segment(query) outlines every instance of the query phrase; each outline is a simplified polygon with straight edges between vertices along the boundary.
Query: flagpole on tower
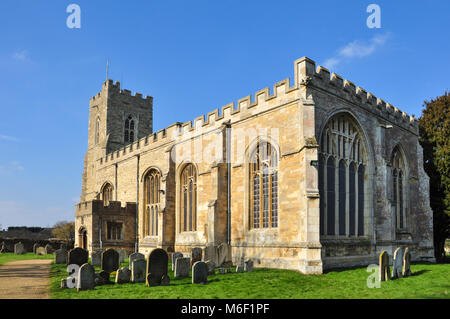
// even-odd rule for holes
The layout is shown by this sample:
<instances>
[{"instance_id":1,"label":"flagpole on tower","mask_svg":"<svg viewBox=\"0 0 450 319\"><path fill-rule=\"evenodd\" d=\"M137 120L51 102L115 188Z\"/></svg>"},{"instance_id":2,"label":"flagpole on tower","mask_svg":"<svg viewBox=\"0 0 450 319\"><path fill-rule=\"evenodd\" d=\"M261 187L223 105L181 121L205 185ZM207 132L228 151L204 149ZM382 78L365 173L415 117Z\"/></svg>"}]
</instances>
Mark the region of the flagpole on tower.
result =
<instances>
[{"instance_id":1,"label":"flagpole on tower","mask_svg":"<svg viewBox=\"0 0 450 319\"><path fill-rule=\"evenodd\" d=\"M108 81L108 79L109 73L108 75L109 71L109 59L107 59L106 68L106 81Z\"/></svg>"}]
</instances>

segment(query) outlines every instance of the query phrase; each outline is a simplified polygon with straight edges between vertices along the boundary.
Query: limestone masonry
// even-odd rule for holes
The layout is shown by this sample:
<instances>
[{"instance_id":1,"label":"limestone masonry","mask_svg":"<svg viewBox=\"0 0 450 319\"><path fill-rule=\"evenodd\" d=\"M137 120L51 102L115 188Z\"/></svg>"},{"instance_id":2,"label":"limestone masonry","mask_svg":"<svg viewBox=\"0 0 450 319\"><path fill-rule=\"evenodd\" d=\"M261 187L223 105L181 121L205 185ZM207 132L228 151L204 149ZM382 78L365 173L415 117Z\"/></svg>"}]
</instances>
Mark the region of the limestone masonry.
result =
<instances>
[{"instance_id":1,"label":"limestone masonry","mask_svg":"<svg viewBox=\"0 0 450 319\"><path fill-rule=\"evenodd\" d=\"M76 245L92 252L98 249L121 248L131 252L138 251L146 255L155 248L162 248L169 252L179 251L187 255L196 247L203 248L203 260L240 262L251 259L256 267L293 269L305 273L322 273L324 269L377 263L377 255L384 250L391 254L400 245L409 247L413 260L433 260L433 241L432 212L429 203L429 179L423 168L422 149L418 141L418 121L395 107L348 81L320 66L316 69L315 62L305 57L295 61L294 84L287 79L274 85L272 92L267 88L221 108L186 123L177 123L153 133L153 98L121 89L120 83L107 80L99 93L90 100L88 147L85 157L80 203L76 205Z\"/></svg>"}]
</instances>

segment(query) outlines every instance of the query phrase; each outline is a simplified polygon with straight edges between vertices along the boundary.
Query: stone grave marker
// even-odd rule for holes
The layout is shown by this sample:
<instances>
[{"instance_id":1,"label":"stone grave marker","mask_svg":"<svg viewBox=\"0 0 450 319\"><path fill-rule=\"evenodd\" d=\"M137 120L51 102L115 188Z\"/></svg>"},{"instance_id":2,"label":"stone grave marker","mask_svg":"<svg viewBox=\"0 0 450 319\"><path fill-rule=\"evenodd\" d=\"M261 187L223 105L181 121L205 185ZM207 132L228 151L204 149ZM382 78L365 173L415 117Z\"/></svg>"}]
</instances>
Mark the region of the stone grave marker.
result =
<instances>
[{"instance_id":1,"label":"stone grave marker","mask_svg":"<svg viewBox=\"0 0 450 319\"><path fill-rule=\"evenodd\" d=\"M172 271L175 271L175 262L177 258L182 258L183 256L183 254L179 252L176 252L172 253Z\"/></svg>"},{"instance_id":2,"label":"stone grave marker","mask_svg":"<svg viewBox=\"0 0 450 319\"><path fill-rule=\"evenodd\" d=\"M218 267L222 266L225 261L227 261L228 255L228 245L225 243L221 243L217 248L217 260L218 264L217 265Z\"/></svg>"},{"instance_id":3,"label":"stone grave marker","mask_svg":"<svg viewBox=\"0 0 450 319\"><path fill-rule=\"evenodd\" d=\"M410 276L411 274L410 266L411 262L411 256L409 247L407 247L404 252L403 259L402 272L402 276L405 277Z\"/></svg>"},{"instance_id":4,"label":"stone grave marker","mask_svg":"<svg viewBox=\"0 0 450 319\"><path fill-rule=\"evenodd\" d=\"M253 270L254 264L253 260L247 260L244 264L244 271L247 272L252 272Z\"/></svg>"},{"instance_id":5,"label":"stone grave marker","mask_svg":"<svg viewBox=\"0 0 450 319\"><path fill-rule=\"evenodd\" d=\"M119 253L115 250L111 248L102 252L101 259L101 269L109 273L110 273L118 270L120 265L119 260Z\"/></svg>"},{"instance_id":6,"label":"stone grave marker","mask_svg":"<svg viewBox=\"0 0 450 319\"><path fill-rule=\"evenodd\" d=\"M94 289L95 283L95 273L94 269L90 264L86 263L79 268L77 280L77 291Z\"/></svg>"},{"instance_id":7,"label":"stone grave marker","mask_svg":"<svg viewBox=\"0 0 450 319\"><path fill-rule=\"evenodd\" d=\"M14 253L17 254L24 254L25 252L24 246L21 242L14 244Z\"/></svg>"},{"instance_id":8,"label":"stone grave marker","mask_svg":"<svg viewBox=\"0 0 450 319\"><path fill-rule=\"evenodd\" d=\"M128 283L130 282L131 275L131 271L127 268L129 267L123 267L118 270L117 269L116 275L115 282L119 284Z\"/></svg>"},{"instance_id":9,"label":"stone grave marker","mask_svg":"<svg viewBox=\"0 0 450 319\"><path fill-rule=\"evenodd\" d=\"M216 266L214 262L212 261L206 261L206 263L208 271L208 275L214 275L215 273Z\"/></svg>"},{"instance_id":10,"label":"stone grave marker","mask_svg":"<svg viewBox=\"0 0 450 319\"><path fill-rule=\"evenodd\" d=\"M380 281L385 281L390 279L389 262L389 256L387 252L386 251L382 251L379 257L379 277Z\"/></svg>"},{"instance_id":11,"label":"stone grave marker","mask_svg":"<svg viewBox=\"0 0 450 319\"><path fill-rule=\"evenodd\" d=\"M55 251L55 264L67 264L67 251L65 249L61 249L61 248Z\"/></svg>"},{"instance_id":12,"label":"stone grave marker","mask_svg":"<svg viewBox=\"0 0 450 319\"><path fill-rule=\"evenodd\" d=\"M45 255L45 248L43 247L38 247L36 250L36 255Z\"/></svg>"},{"instance_id":13,"label":"stone grave marker","mask_svg":"<svg viewBox=\"0 0 450 319\"><path fill-rule=\"evenodd\" d=\"M402 270L403 262L404 248L402 247L398 247L394 252L393 260L392 273L392 278L402 278Z\"/></svg>"},{"instance_id":14,"label":"stone grave marker","mask_svg":"<svg viewBox=\"0 0 450 319\"><path fill-rule=\"evenodd\" d=\"M130 267L131 265L134 260L141 259L145 259L145 256L143 254L136 252L132 254L129 257L129 263Z\"/></svg>"},{"instance_id":15,"label":"stone grave marker","mask_svg":"<svg viewBox=\"0 0 450 319\"><path fill-rule=\"evenodd\" d=\"M146 271L147 261L143 258L139 259L134 259L131 264L131 282L135 283L139 283L147 281L146 280Z\"/></svg>"},{"instance_id":16,"label":"stone grave marker","mask_svg":"<svg viewBox=\"0 0 450 319\"><path fill-rule=\"evenodd\" d=\"M206 284L207 282L208 272L208 268L205 262L201 261L196 261L198 262L195 262L192 268L192 283L195 284Z\"/></svg>"},{"instance_id":17,"label":"stone grave marker","mask_svg":"<svg viewBox=\"0 0 450 319\"><path fill-rule=\"evenodd\" d=\"M125 250L121 249L116 249L119 254L119 264L123 262L127 257L127 252Z\"/></svg>"},{"instance_id":18,"label":"stone grave marker","mask_svg":"<svg viewBox=\"0 0 450 319\"><path fill-rule=\"evenodd\" d=\"M80 266L80 268L83 264L88 263L88 258L89 254L88 251L82 248L78 247L75 248L70 250L68 254L68 265L72 264L76 264Z\"/></svg>"},{"instance_id":19,"label":"stone grave marker","mask_svg":"<svg viewBox=\"0 0 450 319\"><path fill-rule=\"evenodd\" d=\"M102 251L100 250L96 250L92 252L91 257L91 262L92 266L97 267L101 266L101 259Z\"/></svg>"},{"instance_id":20,"label":"stone grave marker","mask_svg":"<svg viewBox=\"0 0 450 319\"><path fill-rule=\"evenodd\" d=\"M191 252L191 264L192 266L195 262L203 260L202 259L202 249L200 248L193 248Z\"/></svg>"},{"instance_id":21,"label":"stone grave marker","mask_svg":"<svg viewBox=\"0 0 450 319\"><path fill-rule=\"evenodd\" d=\"M45 253L48 254L53 254L54 250L52 246L50 244L46 244L44 248L45 248Z\"/></svg>"},{"instance_id":22,"label":"stone grave marker","mask_svg":"<svg viewBox=\"0 0 450 319\"><path fill-rule=\"evenodd\" d=\"M153 250L150 254L148 258L147 264L146 281L146 286L156 286L161 285L162 280L163 276L167 276L168 268L168 256L166 251L162 249L158 248Z\"/></svg>"},{"instance_id":23,"label":"stone grave marker","mask_svg":"<svg viewBox=\"0 0 450 319\"><path fill-rule=\"evenodd\" d=\"M190 258L180 257L175 259L175 264L174 277L176 278L189 277L190 265Z\"/></svg>"},{"instance_id":24,"label":"stone grave marker","mask_svg":"<svg viewBox=\"0 0 450 319\"><path fill-rule=\"evenodd\" d=\"M33 246L33 253L37 254L36 253L36 251L39 246L39 244L38 243L34 243Z\"/></svg>"}]
</instances>

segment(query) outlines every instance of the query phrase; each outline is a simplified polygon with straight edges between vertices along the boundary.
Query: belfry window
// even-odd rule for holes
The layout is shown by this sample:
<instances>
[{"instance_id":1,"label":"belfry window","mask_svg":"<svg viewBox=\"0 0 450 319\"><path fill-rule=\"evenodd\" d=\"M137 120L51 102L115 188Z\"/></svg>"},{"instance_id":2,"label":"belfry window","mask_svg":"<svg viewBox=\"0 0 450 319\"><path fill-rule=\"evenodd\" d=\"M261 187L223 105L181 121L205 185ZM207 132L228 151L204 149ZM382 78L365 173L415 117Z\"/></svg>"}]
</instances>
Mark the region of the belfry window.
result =
<instances>
[{"instance_id":1,"label":"belfry window","mask_svg":"<svg viewBox=\"0 0 450 319\"><path fill-rule=\"evenodd\" d=\"M192 164L187 164L183 169L180 175L180 181L181 185L180 190L181 214L180 213L181 227L181 231L197 231L196 211L197 212L197 175L195 166Z\"/></svg>"},{"instance_id":2,"label":"belfry window","mask_svg":"<svg viewBox=\"0 0 450 319\"><path fill-rule=\"evenodd\" d=\"M105 206L109 206L110 201L112 201L113 189L111 185L112 184L106 183L108 184L105 184L102 191L102 195L103 205Z\"/></svg>"},{"instance_id":3,"label":"belfry window","mask_svg":"<svg viewBox=\"0 0 450 319\"><path fill-rule=\"evenodd\" d=\"M136 126L136 122L134 118L133 118L130 114L126 120L125 119L124 136L124 141L125 143L130 142L130 143L134 142L135 138Z\"/></svg>"},{"instance_id":4,"label":"belfry window","mask_svg":"<svg viewBox=\"0 0 450 319\"><path fill-rule=\"evenodd\" d=\"M259 142L255 148L249 159L250 177L249 183L250 187L250 203L251 219L250 224L252 228L274 228L278 227L278 155L276 150L270 143L264 142Z\"/></svg>"},{"instance_id":5,"label":"belfry window","mask_svg":"<svg viewBox=\"0 0 450 319\"><path fill-rule=\"evenodd\" d=\"M155 169L151 169L146 175L144 181L145 200L144 231L145 236L158 236L158 215L160 208L160 181L161 177L159 172Z\"/></svg>"},{"instance_id":6,"label":"belfry window","mask_svg":"<svg viewBox=\"0 0 450 319\"><path fill-rule=\"evenodd\" d=\"M338 114L329 120L322 133L319 155L319 181L320 203L320 234L334 236L363 236L365 221L365 168L368 162L362 135L356 124L349 115Z\"/></svg>"}]
</instances>

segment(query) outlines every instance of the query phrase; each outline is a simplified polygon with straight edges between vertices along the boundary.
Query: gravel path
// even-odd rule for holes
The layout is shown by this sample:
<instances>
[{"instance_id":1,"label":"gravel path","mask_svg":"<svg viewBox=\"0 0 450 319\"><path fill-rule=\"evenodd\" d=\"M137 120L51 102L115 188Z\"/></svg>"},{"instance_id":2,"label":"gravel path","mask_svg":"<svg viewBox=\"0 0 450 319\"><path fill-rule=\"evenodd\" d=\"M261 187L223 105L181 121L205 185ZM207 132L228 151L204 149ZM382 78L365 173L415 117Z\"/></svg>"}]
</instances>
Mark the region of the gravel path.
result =
<instances>
[{"instance_id":1,"label":"gravel path","mask_svg":"<svg viewBox=\"0 0 450 319\"><path fill-rule=\"evenodd\" d=\"M0 299L49 299L49 291L51 260L20 260L6 263L0 266Z\"/></svg>"}]
</instances>

